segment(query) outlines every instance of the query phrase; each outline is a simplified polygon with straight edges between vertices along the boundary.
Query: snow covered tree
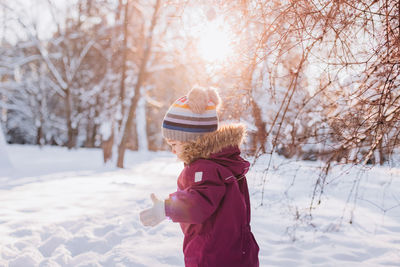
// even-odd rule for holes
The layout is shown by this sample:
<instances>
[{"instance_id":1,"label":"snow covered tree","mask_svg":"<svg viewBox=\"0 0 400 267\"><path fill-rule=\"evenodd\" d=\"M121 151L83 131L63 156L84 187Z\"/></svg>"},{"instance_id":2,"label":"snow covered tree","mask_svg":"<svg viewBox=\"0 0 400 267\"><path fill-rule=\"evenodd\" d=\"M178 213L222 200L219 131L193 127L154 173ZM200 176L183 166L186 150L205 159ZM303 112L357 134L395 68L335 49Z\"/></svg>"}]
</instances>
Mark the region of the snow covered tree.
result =
<instances>
[{"instance_id":1,"label":"snow covered tree","mask_svg":"<svg viewBox=\"0 0 400 267\"><path fill-rule=\"evenodd\" d=\"M398 128L398 79L398 64L399 4L395 1L376 1L369 4L357 1L328 1L324 2L312 1L243 1L237 3L236 10L241 10L245 22L243 30L249 32L251 46L253 50L245 49L242 54L249 56L247 62L248 69L244 76L251 81L243 84L251 91L248 103L257 103L253 117L260 120L253 122L260 127L266 126L267 139L281 141L270 143L273 147L280 144L289 145L291 141L282 139L282 134L295 128L286 128L285 124L299 117L296 113L306 111L316 118L308 118L314 130L307 130L308 138L291 134L292 138L305 139L299 145L304 146L314 144L327 161L336 160L344 155L354 154L351 161L367 163L373 155L382 164L385 160L385 155L393 152L397 145L398 136L394 134ZM311 93L298 103L297 93L301 83ZM269 99L278 99L274 111L268 112L262 108L274 106ZM260 108L262 116L257 116L257 107ZM261 141L259 148L264 151L264 145ZM253 76L261 70L265 70L258 76ZM305 113L301 122L309 116ZM321 148L322 139L326 147ZM307 103L306 109L300 103ZM322 134L312 137L312 133ZM298 54L297 58L289 56Z\"/></svg>"},{"instance_id":2,"label":"snow covered tree","mask_svg":"<svg viewBox=\"0 0 400 267\"><path fill-rule=\"evenodd\" d=\"M230 2L214 0L204 1L167 1L165 6L161 1L126 1L80 0L66 4L65 9L59 9L55 2L47 1L46 5L53 19L51 34L43 36L34 22L30 22L10 3L0 2L14 22L6 24L15 29L15 40L13 44L2 43L0 56L2 76L1 107L8 140L29 143L95 147L101 145L103 137L111 138L118 166L122 167L125 149L159 149L165 146L159 131L162 115L171 102L195 84L219 87L226 104L222 108L221 118L244 121L249 126L251 143L247 144L249 150L259 154L277 152L286 156L331 161L385 163L399 147L399 101L398 86L399 22L398 17L399 5L396 1L374 2L370 4L354 1L275 1L255 0ZM225 33L229 33L225 41L230 44L219 51L215 39L221 40ZM217 31L215 36L206 31L209 27ZM228 51L224 59L217 58ZM214 45L201 47L205 43ZM103 131L107 124L110 129Z\"/></svg>"},{"instance_id":3,"label":"snow covered tree","mask_svg":"<svg viewBox=\"0 0 400 267\"><path fill-rule=\"evenodd\" d=\"M123 168L124 156L129 135L130 135L132 127L132 123L135 117L136 108L139 101L141 97L141 88L145 80L146 69L153 45L152 41L154 29L157 23L159 9L161 4L160 0L156 0L152 17L151 18L151 23L149 28L148 33L144 40L144 48L139 67L139 71L134 89L134 95L131 100L129 108L125 122L123 125L123 133L120 141L118 145L118 152L117 167Z\"/></svg>"}]
</instances>

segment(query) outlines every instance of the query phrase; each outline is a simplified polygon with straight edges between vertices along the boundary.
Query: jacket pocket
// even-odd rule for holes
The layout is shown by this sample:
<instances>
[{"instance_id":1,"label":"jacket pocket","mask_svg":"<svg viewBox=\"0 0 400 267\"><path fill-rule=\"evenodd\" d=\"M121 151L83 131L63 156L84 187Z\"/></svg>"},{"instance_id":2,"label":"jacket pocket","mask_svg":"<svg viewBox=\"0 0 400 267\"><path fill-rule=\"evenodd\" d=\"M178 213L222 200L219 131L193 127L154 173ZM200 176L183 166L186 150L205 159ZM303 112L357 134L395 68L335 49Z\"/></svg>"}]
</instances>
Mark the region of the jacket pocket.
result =
<instances>
[{"instance_id":1,"label":"jacket pocket","mask_svg":"<svg viewBox=\"0 0 400 267\"><path fill-rule=\"evenodd\" d=\"M250 227L247 225L243 226L242 225L241 232L241 251L243 255L247 254L249 252L250 238Z\"/></svg>"},{"instance_id":2,"label":"jacket pocket","mask_svg":"<svg viewBox=\"0 0 400 267\"><path fill-rule=\"evenodd\" d=\"M250 253L254 254L258 254L259 250L259 247L256 241L254 236L251 231L251 229L249 225L245 225L247 226L242 226L241 241L241 250L243 255L246 255Z\"/></svg>"}]
</instances>

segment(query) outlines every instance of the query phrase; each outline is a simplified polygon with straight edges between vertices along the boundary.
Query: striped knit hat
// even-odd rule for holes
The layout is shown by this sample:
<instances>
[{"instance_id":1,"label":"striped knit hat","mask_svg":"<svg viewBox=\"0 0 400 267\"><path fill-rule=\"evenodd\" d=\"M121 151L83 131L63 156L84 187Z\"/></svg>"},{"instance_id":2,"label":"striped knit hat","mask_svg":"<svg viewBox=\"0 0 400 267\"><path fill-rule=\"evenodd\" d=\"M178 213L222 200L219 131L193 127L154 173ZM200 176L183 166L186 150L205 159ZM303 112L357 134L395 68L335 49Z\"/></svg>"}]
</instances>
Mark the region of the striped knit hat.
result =
<instances>
[{"instance_id":1,"label":"striped knit hat","mask_svg":"<svg viewBox=\"0 0 400 267\"><path fill-rule=\"evenodd\" d=\"M218 120L217 109L220 99L216 89L213 88L207 89L199 87L194 87L187 95L180 98L173 103L165 115L162 125L162 133L164 138L172 140L184 142L191 141L196 139L204 134L216 131L218 128Z\"/></svg>"}]
</instances>

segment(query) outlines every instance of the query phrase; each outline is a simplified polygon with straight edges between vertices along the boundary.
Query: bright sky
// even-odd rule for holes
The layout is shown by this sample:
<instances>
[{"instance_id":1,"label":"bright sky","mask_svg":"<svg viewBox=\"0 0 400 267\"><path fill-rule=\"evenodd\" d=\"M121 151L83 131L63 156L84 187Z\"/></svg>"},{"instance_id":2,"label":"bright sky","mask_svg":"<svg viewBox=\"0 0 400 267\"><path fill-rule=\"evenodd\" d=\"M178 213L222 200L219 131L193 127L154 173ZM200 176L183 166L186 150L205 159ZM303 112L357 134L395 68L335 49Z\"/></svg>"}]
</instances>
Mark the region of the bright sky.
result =
<instances>
[{"instance_id":1,"label":"bright sky","mask_svg":"<svg viewBox=\"0 0 400 267\"><path fill-rule=\"evenodd\" d=\"M207 5L197 5L186 6L182 18L182 30L188 38L195 40L194 54L196 53L213 69L226 63L229 58L234 56L235 51L233 46L234 36L230 27L221 14L218 8Z\"/></svg>"},{"instance_id":2,"label":"bright sky","mask_svg":"<svg viewBox=\"0 0 400 267\"><path fill-rule=\"evenodd\" d=\"M59 11L65 9L66 4L71 2L56 0L16 0L12 1L5 1L0 4L0 15L3 27L0 30L0 35L12 43L16 41L17 37L26 37L26 32L20 24L22 23L28 26L31 33L36 31L40 38L47 38L56 30L56 25L50 11L49 2L53 4L53 11L57 19L63 18L62 17L63 12Z\"/></svg>"},{"instance_id":3,"label":"bright sky","mask_svg":"<svg viewBox=\"0 0 400 267\"><path fill-rule=\"evenodd\" d=\"M200 32L199 39L199 46L198 48L201 56L207 61L213 62L217 62L222 61L233 54L233 51L231 43L232 42L231 38L232 34L230 34L226 26L219 20L214 20L205 24L203 31Z\"/></svg>"}]
</instances>

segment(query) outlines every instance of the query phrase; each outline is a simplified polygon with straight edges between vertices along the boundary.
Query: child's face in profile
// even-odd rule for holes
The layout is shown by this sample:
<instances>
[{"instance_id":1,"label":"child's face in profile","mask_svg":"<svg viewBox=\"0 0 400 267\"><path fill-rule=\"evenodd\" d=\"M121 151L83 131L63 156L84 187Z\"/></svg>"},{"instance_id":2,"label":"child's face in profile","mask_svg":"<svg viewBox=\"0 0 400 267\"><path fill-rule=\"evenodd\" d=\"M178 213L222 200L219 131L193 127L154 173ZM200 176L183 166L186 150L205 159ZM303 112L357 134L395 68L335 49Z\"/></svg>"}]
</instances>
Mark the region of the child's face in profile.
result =
<instances>
[{"instance_id":1,"label":"child's face in profile","mask_svg":"<svg viewBox=\"0 0 400 267\"><path fill-rule=\"evenodd\" d=\"M171 151L179 158L182 153L184 148L184 144L183 142L167 139L166 138L166 142L171 146Z\"/></svg>"}]
</instances>

